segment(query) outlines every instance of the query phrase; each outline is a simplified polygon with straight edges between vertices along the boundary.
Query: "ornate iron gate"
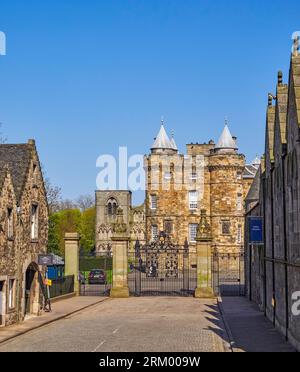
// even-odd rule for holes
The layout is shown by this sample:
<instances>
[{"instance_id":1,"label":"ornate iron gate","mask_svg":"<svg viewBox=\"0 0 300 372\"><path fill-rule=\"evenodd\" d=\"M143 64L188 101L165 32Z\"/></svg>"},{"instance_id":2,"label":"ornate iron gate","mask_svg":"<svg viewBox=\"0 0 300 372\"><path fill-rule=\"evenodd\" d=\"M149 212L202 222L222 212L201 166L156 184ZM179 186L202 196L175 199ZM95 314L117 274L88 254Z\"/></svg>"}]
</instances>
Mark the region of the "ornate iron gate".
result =
<instances>
[{"instance_id":1,"label":"ornate iron gate","mask_svg":"<svg viewBox=\"0 0 300 372\"><path fill-rule=\"evenodd\" d=\"M79 268L80 296L109 296L112 283L112 257L111 253L103 253L105 254L90 255L80 256Z\"/></svg>"},{"instance_id":2,"label":"ornate iron gate","mask_svg":"<svg viewBox=\"0 0 300 372\"><path fill-rule=\"evenodd\" d=\"M216 294L224 296L245 296L245 288L244 265L244 253L226 253L214 252L212 260L213 287Z\"/></svg>"},{"instance_id":3,"label":"ornate iron gate","mask_svg":"<svg viewBox=\"0 0 300 372\"><path fill-rule=\"evenodd\" d=\"M188 243L184 246L178 246L171 243L169 239L165 237L158 240L147 245L143 246L136 242L135 251L128 253L129 267L128 281L130 293L136 296L193 296L197 283L196 253L190 253Z\"/></svg>"}]
</instances>

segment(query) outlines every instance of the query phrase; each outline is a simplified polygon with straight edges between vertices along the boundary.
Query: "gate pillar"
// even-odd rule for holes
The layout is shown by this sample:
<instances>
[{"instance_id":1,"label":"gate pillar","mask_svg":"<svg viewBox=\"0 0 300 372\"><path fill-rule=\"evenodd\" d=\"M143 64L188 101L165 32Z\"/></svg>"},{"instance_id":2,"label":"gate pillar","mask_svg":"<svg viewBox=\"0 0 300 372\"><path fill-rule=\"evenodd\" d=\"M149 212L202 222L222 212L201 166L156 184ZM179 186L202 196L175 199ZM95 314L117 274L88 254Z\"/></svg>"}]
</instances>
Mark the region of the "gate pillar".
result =
<instances>
[{"instance_id":1,"label":"gate pillar","mask_svg":"<svg viewBox=\"0 0 300 372\"><path fill-rule=\"evenodd\" d=\"M113 277L112 288L110 294L112 298L129 298L128 277L128 249L130 237L128 235L128 228L126 223L124 223L123 215L123 211L120 207L117 212L117 218L116 223L113 224L113 234L112 238L113 254Z\"/></svg>"},{"instance_id":2,"label":"gate pillar","mask_svg":"<svg viewBox=\"0 0 300 372\"><path fill-rule=\"evenodd\" d=\"M74 291L78 296L80 291L80 287L78 278L79 274L79 247L80 235L77 233L66 233L64 238L65 242L65 274L66 276L70 276L74 275Z\"/></svg>"},{"instance_id":3,"label":"gate pillar","mask_svg":"<svg viewBox=\"0 0 300 372\"><path fill-rule=\"evenodd\" d=\"M211 231L211 227L206 214L206 210L201 210L201 218L197 233L196 242L197 240L197 287L195 291L195 298L210 298L214 297L214 293L212 287L211 262L211 248L212 240Z\"/></svg>"}]
</instances>

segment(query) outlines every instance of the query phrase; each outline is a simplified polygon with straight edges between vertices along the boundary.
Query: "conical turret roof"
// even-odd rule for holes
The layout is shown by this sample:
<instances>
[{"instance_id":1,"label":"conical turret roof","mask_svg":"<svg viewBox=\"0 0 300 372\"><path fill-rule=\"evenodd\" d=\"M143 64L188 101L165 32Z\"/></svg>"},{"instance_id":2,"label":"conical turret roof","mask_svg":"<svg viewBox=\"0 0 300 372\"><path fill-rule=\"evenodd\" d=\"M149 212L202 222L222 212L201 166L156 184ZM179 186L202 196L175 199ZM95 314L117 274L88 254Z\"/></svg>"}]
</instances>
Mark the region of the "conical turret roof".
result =
<instances>
[{"instance_id":1,"label":"conical turret roof","mask_svg":"<svg viewBox=\"0 0 300 372\"><path fill-rule=\"evenodd\" d=\"M237 150L237 145L235 139L234 140L226 123L225 126L217 144L215 148L216 149L228 149Z\"/></svg>"},{"instance_id":2,"label":"conical turret roof","mask_svg":"<svg viewBox=\"0 0 300 372\"><path fill-rule=\"evenodd\" d=\"M164 127L164 123L162 121L160 130L151 149L153 150L160 149L171 149L172 147L170 140L166 132Z\"/></svg>"}]
</instances>

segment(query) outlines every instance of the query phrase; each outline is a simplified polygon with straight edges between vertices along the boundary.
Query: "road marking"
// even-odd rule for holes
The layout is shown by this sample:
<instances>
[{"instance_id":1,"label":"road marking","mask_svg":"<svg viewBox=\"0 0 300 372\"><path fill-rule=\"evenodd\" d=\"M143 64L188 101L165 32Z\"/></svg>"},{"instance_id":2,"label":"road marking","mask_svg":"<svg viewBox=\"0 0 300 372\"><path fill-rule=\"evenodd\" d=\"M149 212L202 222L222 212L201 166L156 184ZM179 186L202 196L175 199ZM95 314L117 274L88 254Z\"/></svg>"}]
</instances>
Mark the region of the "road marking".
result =
<instances>
[{"instance_id":1,"label":"road marking","mask_svg":"<svg viewBox=\"0 0 300 372\"><path fill-rule=\"evenodd\" d=\"M102 345L103 347L103 345L106 341L105 340L103 341L92 351L93 353L97 352L100 348Z\"/></svg>"}]
</instances>

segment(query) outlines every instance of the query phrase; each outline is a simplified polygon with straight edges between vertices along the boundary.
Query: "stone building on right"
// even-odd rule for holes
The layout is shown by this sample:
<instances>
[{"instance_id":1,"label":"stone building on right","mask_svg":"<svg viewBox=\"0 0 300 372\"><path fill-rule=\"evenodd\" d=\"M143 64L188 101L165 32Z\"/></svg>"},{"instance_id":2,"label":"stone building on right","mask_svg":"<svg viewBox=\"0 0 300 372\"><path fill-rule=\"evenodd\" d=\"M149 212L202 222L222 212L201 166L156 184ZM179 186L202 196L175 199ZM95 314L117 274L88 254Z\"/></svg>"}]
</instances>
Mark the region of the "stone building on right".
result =
<instances>
[{"instance_id":1,"label":"stone building on right","mask_svg":"<svg viewBox=\"0 0 300 372\"><path fill-rule=\"evenodd\" d=\"M257 303L265 314L296 348L300 351L300 315L298 315L300 308L300 150L300 65L299 36L294 42L288 84L284 84L282 73L278 72L276 95L269 94L267 113L265 144L265 153L259 170L246 198L245 248L246 258L246 289L249 299ZM263 217L264 235L264 244L250 244L249 233L249 220L250 216L259 216Z\"/></svg>"}]
</instances>

